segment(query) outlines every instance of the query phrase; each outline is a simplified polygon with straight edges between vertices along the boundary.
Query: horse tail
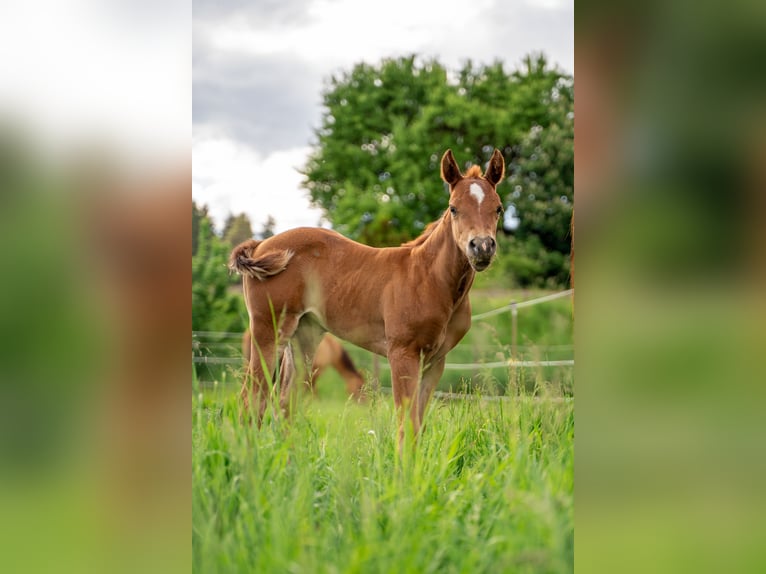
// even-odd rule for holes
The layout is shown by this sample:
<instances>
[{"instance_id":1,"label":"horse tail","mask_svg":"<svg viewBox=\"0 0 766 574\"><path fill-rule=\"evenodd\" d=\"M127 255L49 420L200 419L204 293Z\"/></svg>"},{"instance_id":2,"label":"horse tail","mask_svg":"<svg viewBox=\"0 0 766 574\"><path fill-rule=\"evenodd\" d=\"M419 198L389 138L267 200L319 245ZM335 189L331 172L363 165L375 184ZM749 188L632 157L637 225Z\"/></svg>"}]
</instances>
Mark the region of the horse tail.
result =
<instances>
[{"instance_id":1,"label":"horse tail","mask_svg":"<svg viewBox=\"0 0 766 574\"><path fill-rule=\"evenodd\" d=\"M269 251L253 259L254 253L261 241L250 239L236 246L231 253L229 260L228 267L244 276L248 276L262 281L271 276L277 275L285 269L295 252L289 250L283 250Z\"/></svg>"}]
</instances>

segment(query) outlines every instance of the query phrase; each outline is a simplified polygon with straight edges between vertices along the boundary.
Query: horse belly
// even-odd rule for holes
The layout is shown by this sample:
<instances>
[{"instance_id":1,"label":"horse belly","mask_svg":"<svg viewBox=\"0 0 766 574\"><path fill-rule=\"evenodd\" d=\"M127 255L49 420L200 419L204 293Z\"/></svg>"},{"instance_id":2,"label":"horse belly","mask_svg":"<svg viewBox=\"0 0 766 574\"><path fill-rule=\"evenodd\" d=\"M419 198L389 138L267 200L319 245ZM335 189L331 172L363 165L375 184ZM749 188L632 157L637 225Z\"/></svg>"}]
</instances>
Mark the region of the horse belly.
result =
<instances>
[{"instance_id":1,"label":"horse belly","mask_svg":"<svg viewBox=\"0 0 766 574\"><path fill-rule=\"evenodd\" d=\"M338 337L355 345L377 354L384 356L386 355L386 340L384 330L373 323L367 323L357 322L351 323L344 321L334 322L330 320L327 324L327 329Z\"/></svg>"},{"instance_id":2,"label":"horse belly","mask_svg":"<svg viewBox=\"0 0 766 574\"><path fill-rule=\"evenodd\" d=\"M339 338L370 351L385 356L386 352L385 326L381 310L382 288L379 281L371 281L368 273L363 271L372 265L360 261L359 257L348 254L344 256L334 252L332 258L318 258L305 268L303 279L305 284L304 299L306 308L317 316L324 327ZM333 271L328 275L328 269Z\"/></svg>"},{"instance_id":3,"label":"horse belly","mask_svg":"<svg viewBox=\"0 0 766 574\"><path fill-rule=\"evenodd\" d=\"M377 318L374 313L365 313L360 307L349 307L344 309L334 308L328 309L323 321L326 328L338 337L355 345L377 354L385 356L386 352L386 339L382 321Z\"/></svg>"}]
</instances>

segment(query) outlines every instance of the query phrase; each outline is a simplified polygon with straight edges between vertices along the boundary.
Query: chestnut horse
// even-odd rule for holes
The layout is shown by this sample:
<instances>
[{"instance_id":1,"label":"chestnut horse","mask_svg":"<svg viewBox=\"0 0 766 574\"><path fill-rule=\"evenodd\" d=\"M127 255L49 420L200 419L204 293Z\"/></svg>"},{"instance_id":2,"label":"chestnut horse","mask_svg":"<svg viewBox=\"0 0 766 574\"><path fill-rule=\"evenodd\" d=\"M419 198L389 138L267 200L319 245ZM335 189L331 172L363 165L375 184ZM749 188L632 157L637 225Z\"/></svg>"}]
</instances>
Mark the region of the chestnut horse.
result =
<instances>
[{"instance_id":1,"label":"chestnut horse","mask_svg":"<svg viewBox=\"0 0 766 574\"><path fill-rule=\"evenodd\" d=\"M476 273L488 268L496 252L496 226L504 208L495 189L506 173L503 155L495 148L484 174L478 166L471 166L463 175L449 149L441 159L441 176L450 189L449 203L444 215L415 240L398 247L375 248L359 244L335 232L319 228L295 228L262 241L248 240L233 249L228 266L243 275L244 295L249 314L252 338L251 358L241 393L247 410L252 399L256 403L258 424L262 421L279 357L279 379L283 409L294 377L294 357L291 341L296 340L304 359L312 356L322 331L328 331L356 345L388 358L391 370L394 401L398 413L400 450L404 439L405 417L409 411L414 437L419 434L426 407L444 369L446 355L470 329L471 312L468 294Z\"/></svg>"},{"instance_id":2,"label":"chestnut horse","mask_svg":"<svg viewBox=\"0 0 766 574\"><path fill-rule=\"evenodd\" d=\"M350 356L337 339L327 332L321 339L314 354L311 370L305 369L303 373L306 383L312 393L316 395L316 382L325 370L329 367L334 368L345 381L348 394L361 403L364 399L362 391L364 384L364 378L356 368ZM246 368L249 364L251 353L251 339L249 330L242 335L242 353Z\"/></svg>"}]
</instances>

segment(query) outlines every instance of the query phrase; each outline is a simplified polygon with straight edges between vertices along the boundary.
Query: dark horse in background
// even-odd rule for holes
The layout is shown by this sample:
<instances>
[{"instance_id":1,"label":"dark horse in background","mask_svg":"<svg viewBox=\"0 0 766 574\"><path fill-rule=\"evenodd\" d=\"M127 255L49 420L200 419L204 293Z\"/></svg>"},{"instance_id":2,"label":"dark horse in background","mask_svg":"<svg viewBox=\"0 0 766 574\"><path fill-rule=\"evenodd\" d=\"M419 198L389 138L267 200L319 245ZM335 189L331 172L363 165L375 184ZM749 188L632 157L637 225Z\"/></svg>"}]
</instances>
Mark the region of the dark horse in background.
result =
<instances>
[{"instance_id":1,"label":"dark horse in background","mask_svg":"<svg viewBox=\"0 0 766 574\"><path fill-rule=\"evenodd\" d=\"M462 174L450 149L441 159L441 177L449 186L449 203L442 217L431 225L415 240L398 247L375 248L359 244L335 232L319 228L295 228L262 241L248 240L232 250L229 267L243 275L244 295L249 314L252 339L251 357L241 394L247 409L252 405L260 425L273 384L278 360L281 404L286 409L295 372L294 340L304 362L309 362L324 330L390 360L394 400L399 419L399 446L403 444L405 415L409 413L415 437L419 433L429 400L443 372L447 353L461 340L471 326L471 310L468 294L477 271L486 270L495 255L497 223L504 209L495 188L504 176L505 166L501 153L495 148L484 174L474 165Z\"/></svg>"}]
</instances>

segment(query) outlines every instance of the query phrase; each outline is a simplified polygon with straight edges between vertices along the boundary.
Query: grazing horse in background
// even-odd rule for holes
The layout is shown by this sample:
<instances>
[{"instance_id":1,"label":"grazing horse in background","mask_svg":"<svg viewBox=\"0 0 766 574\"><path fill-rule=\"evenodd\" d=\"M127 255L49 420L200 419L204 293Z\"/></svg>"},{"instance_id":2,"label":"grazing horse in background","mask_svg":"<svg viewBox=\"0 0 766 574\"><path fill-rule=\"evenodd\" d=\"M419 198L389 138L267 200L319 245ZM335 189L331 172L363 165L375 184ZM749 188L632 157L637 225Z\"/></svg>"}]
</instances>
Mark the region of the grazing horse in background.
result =
<instances>
[{"instance_id":1,"label":"grazing horse in background","mask_svg":"<svg viewBox=\"0 0 766 574\"><path fill-rule=\"evenodd\" d=\"M390 360L394 401L398 413L400 450L403 444L405 415L409 413L415 437L419 433L428 402L443 372L446 355L470 329L471 313L468 294L476 272L487 269L496 253L496 227L504 209L495 188L506 173L502 154L495 148L484 175L479 166L471 166L463 175L449 149L441 159L441 178L450 186L449 204L442 217L415 240L398 247L375 248L359 244L335 232L319 228L295 228L262 241L248 240L233 249L228 266L243 275L244 295L249 314L252 340L251 358L241 393L246 409L253 401L259 425L262 420L279 358L282 407L285 408L295 370L292 340L297 342L303 357L312 357L318 341L317 334L326 331Z\"/></svg>"},{"instance_id":2,"label":"grazing horse in background","mask_svg":"<svg viewBox=\"0 0 766 574\"><path fill-rule=\"evenodd\" d=\"M313 394L316 394L316 382L325 370L329 367L334 368L345 381L348 394L360 402L364 400L362 391L365 380L354 364L350 356L337 339L326 332L316 348L311 369L307 369L308 357L306 357L303 374L307 385ZM242 335L242 351L246 369L249 364L251 355L251 339L249 330Z\"/></svg>"}]
</instances>

